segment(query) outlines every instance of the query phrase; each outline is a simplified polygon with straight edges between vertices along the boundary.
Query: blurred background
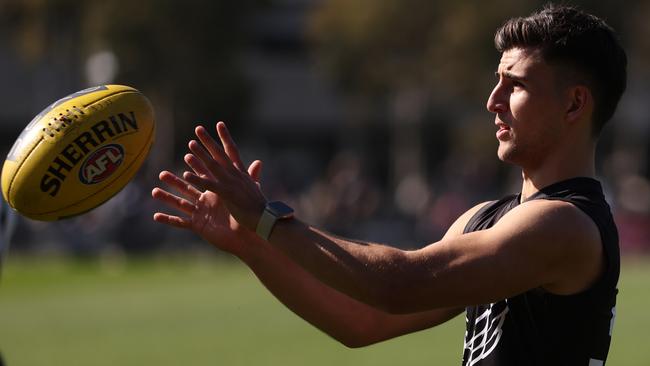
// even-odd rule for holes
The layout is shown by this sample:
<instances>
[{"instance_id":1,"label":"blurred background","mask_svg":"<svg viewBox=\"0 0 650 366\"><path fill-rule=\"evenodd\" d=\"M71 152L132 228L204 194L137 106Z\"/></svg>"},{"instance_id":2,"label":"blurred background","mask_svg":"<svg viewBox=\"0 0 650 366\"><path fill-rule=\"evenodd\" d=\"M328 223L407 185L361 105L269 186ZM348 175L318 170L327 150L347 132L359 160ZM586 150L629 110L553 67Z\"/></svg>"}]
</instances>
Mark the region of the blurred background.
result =
<instances>
[{"instance_id":1,"label":"blurred background","mask_svg":"<svg viewBox=\"0 0 650 366\"><path fill-rule=\"evenodd\" d=\"M3 82L0 145L5 153L29 120L52 101L83 88L104 83L117 83L135 86L151 99L156 112L157 142L141 174L120 195L97 210L74 220L46 224L20 219L13 243L13 250L58 251L90 257L106 252L145 253L171 247L184 249L193 238L152 223L151 214L156 210L149 194L162 168L180 173L185 169L182 159L197 123L213 127L218 120L227 121L247 160L262 159L265 163L263 186L269 197L289 201L304 220L339 234L411 247L435 241L458 215L478 202L519 191L520 171L497 161L493 117L485 108L499 58L492 41L495 29L508 17L527 14L541 6L542 1L342 1L285 0L197 1L145 0L137 1L1 0L0 73ZM575 3L605 18L619 33L630 58L629 86L614 119L603 134L598 156L598 174L604 183L620 227L623 250L638 252L648 250L650 197L648 146L650 135L648 120L650 29L645 15L650 13L649 1L628 1L625 7L609 2L583 1Z\"/></svg>"},{"instance_id":2,"label":"blurred background","mask_svg":"<svg viewBox=\"0 0 650 366\"><path fill-rule=\"evenodd\" d=\"M230 261L191 234L154 224L150 216L160 208L149 196L162 169L183 173L183 158L196 123L212 127L219 119L227 122L247 162L260 158L265 163L262 184L268 197L288 201L305 221L341 235L413 248L438 240L455 217L477 203L519 191L520 171L497 160L494 118L484 107L495 80L494 74L500 55L493 49L494 30L511 16L526 16L546 2L529 0L459 1L403 0L245 0L233 1L111 0L0 0L0 154L6 154L26 123L54 100L89 86L113 82L136 87L151 99L157 117L156 143L147 161L132 183L106 204L78 218L48 224L18 217L0 293L0 318L16 326L12 329L0 324L0 348L9 360L11 338L17 329L43 332L43 328L25 328L26 320L10 312L38 299L21 297L26 287L64 286L61 281L47 282L46 277L69 281L78 267L100 262L94 275L125 273L142 280L142 272L131 273L126 262L156 271L162 267L191 271L175 260L158 262L161 256L210 258L219 261ZM650 158L649 144L650 50L650 1L603 2L595 1L567 1L603 18L618 31L629 58L628 87L615 116L602 134L597 156L597 170L616 219L626 260L643 264L650 249ZM452 343L455 360L460 358L462 325ZM60 262L71 261L75 270L60 272ZM89 283L87 297L102 291ZM639 271L639 284L650 278L648 272ZM210 269L190 276L215 275ZM120 364L134 359L127 352Z\"/></svg>"}]
</instances>

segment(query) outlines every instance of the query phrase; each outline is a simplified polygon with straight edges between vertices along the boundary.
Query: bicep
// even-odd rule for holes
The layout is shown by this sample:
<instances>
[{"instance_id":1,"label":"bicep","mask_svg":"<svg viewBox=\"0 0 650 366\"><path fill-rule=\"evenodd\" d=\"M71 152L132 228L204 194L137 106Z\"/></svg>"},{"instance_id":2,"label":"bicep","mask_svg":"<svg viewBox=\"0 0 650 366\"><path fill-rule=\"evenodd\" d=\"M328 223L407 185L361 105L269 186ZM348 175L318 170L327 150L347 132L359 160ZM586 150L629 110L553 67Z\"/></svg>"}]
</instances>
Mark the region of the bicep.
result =
<instances>
[{"instance_id":1,"label":"bicep","mask_svg":"<svg viewBox=\"0 0 650 366\"><path fill-rule=\"evenodd\" d=\"M591 253L594 242L593 229L584 227L584 221L576 216L576 208L568 209L553 203L537 203L533 205L520 205L505 216L492 228L443 239L439 242L409 254L408 259L413 264L411 273L406 274L410 279L404 282L403 295L413 297L404 299L404 304L419 298L421 304L426 304L430 307L459 306L493 302L525 291L529 289L555 283L574 270L575 262L587 255L590 261L598 256Z\"/></svg>"},{"instance_id":2,"label":"bicep","mask_svg":"<svg viewBox=\"0 0 650 366\"><path fill-rule=\"evenodd\" d=\"M466 308L462 305L451 306L438 308L418 312L402 314L390 314L380 310L375 310L376 324L382 324L383 332L376 333L382 340L392 338L397 336L414 332L441 324L452 319L463 312ZM443 237L443 240L457 237L463 234L465 228L470 219L482 208L491 202L487 201L478 204L468 210L456 219L448 229Z\"/></svg>"}]
</instances>

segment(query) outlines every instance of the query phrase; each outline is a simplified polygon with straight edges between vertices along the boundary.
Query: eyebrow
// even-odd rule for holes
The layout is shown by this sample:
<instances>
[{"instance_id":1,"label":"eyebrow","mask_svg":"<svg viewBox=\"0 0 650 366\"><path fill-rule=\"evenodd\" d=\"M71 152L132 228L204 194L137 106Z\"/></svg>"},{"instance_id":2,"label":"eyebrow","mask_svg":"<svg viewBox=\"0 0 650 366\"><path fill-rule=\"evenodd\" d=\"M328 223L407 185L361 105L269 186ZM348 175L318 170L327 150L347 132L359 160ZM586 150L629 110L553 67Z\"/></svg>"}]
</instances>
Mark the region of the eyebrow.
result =
<instances>
[{"instance_id":1,"label":"eyebrow","mask_svg":"<svg viewBox=\"0 0 650 366\"><path fill-rule=\"evenodd\" d=\"M504 71L500 74L504 77L514 80L520 81L524 81L528 80L524 77L525 76L517 75L509 71ZM499 71L495 71L495 76L498 78L500 75Z\"/></svg>"}]
</instances>

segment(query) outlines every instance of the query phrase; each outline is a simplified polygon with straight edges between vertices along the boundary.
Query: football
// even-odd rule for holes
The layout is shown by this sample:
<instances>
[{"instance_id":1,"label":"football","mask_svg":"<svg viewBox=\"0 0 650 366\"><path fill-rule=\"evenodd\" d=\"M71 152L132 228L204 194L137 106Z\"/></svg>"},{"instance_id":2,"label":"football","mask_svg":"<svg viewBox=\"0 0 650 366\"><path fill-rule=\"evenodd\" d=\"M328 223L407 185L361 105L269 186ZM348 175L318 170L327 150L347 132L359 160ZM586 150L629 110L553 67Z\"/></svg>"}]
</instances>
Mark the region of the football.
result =
<instances>
[{"instance_id":1,"label":"football","mask_svg":"<svg viewBox=\"0 0 650 366\"><path fill-rule=\"evenodd\" d=\"M119 85L101 85L76 92L53 103L33 118L20 135L8 154L2 169L2 192L5 199L13 209L25 216L35 220L52 221L78 215L99 206L121 190L133 177L146 158L154 140L155 125L153 109L148 99L135 88Z\"/></svg>"}]
</instances>

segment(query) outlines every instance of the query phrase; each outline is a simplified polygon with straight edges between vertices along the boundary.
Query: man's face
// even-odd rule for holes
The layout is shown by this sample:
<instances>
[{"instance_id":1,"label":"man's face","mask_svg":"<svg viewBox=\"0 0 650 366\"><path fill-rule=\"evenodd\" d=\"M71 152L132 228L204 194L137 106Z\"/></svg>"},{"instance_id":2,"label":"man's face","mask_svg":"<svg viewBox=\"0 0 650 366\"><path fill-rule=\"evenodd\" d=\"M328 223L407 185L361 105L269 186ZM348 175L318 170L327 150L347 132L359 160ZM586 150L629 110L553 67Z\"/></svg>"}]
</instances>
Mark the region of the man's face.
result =
<instances>
[{"instance_id":1,"label":"man's face","mask_svg":"<svg viewBox=\"0 0 650 366\"><path fill-rule=\"evenodd\" d=\"M501 160L519 165L523 168L532 169L539 167L554 150L555 146L560 143L564 126L563 122L566 109L564 95L555 71L551 66L543 60L540 51L533 49L514 48L503 52L497 72L498 81L487 102L487 109L495 115L495 123L499 129L496 135L499 142L498 155Z\"/></svg>"}]
</instances>

